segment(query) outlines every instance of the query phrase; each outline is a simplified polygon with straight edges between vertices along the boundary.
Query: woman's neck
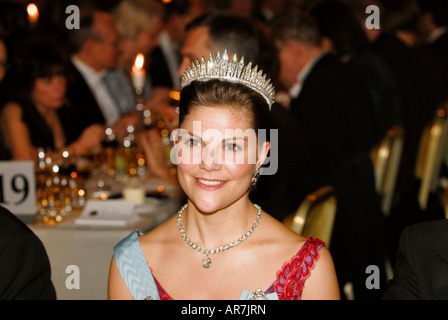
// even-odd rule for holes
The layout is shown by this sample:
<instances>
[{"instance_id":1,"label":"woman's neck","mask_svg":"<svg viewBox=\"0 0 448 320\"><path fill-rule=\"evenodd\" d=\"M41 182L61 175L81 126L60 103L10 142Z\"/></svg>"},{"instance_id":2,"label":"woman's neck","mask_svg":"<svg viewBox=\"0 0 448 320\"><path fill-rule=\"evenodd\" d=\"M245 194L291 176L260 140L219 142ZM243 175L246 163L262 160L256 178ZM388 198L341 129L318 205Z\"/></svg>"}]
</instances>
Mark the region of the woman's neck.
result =
<instances>
[{"instance_id":1,"label":"woman's neck","mask_svg":"<svg viewBox=\"0 0 448 320\"><path fill-rule=\"evenodd\" d=\"M234 203L213 213L206 213L199 211L192 201L188 201L189 205L182 215L182 226L188 238L203 248L207 249L211 249L223 246L235 241L248 232L256 220L257 214L257 210L249 200L248 197L243 197Z\"/></svg>"},{"instance_id":2,"label":"woman's neck","mask_svg":"<svg viewBox=\"0 0 448 320\"><path fill-rule=\"evenodd\" d=\"M38 103L34 101L33 102L34 104L39 113L46 119L47 116L52 115L53 112L54 114L54 110L52 110L46 107L42 103Z\"/></svg>"},{"instance_id":3,"label":"woman's neck","mask_svg":"<svg viewBox=\"0 0 448 320\"><path fill-rule=\"evenodd\" d=\"M57 115L56 110L48 108L44 105L37 103L35 103L36 108L41 115L45 122L51 130L53 134L53 142L56 150L63 148L65 144L65 136Z\"/></svg>"}]
</instances>

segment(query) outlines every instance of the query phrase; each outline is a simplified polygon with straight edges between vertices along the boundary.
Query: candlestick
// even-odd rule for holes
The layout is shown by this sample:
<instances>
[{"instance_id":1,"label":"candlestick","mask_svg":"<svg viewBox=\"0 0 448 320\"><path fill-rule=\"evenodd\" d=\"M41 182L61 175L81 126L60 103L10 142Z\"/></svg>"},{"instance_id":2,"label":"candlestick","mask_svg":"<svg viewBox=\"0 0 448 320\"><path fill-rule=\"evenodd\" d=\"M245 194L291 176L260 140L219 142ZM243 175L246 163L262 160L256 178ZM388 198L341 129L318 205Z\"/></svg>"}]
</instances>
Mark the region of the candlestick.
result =
<instances>
[{"instance_id":1,"label":"candlestick","mask_svg":"<svg viewBox=\"0 0 448 320\"><path fill-rule=\"evenodd\" d=\"M138 54L135 60L134 66L132 68L132 82L137 94L141 94L142 93L145 82L146 73L144 67L143 69L144 61L144 57L142 53Z\"/></svg>"}]
</instances>

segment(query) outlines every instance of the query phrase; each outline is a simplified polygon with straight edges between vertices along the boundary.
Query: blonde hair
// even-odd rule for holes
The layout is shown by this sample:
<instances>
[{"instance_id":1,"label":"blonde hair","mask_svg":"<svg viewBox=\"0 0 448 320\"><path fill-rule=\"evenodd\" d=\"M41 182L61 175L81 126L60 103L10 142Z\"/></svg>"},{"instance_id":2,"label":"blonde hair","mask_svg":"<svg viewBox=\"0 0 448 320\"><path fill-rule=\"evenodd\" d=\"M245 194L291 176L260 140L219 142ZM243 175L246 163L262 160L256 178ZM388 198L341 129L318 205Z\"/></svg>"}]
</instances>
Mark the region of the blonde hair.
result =
<instances>
[{"instance_id":1,"label":"blonde hair","mask_svg":"<svg viewBox=\"0 0 448 320\"><path fill-rule=\"evenodd\" d=\"M112 15L115 21L118 32L121 38L136 38L138 34L144 31L148 31L152 29L157 21L163 18L164 8L158 2L151 0L124 0L113 10Z\"/></svg>"}]
</instances>

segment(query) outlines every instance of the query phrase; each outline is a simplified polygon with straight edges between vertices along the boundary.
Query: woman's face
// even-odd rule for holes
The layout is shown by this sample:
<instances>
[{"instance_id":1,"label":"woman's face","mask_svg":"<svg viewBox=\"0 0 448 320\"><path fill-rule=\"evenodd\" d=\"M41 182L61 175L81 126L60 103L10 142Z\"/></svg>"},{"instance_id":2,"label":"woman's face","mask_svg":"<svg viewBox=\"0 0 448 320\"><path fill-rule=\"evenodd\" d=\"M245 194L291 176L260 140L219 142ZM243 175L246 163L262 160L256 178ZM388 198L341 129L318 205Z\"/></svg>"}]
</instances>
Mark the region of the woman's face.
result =
<instances>
[{"instance_id":1,"label":"woman's face","mask_svg":"<svg viewBox=\"0 0 448 320\"><path fill-rule=\"evenodd\" d=\"M39 78L35 81L34 87L31 94L33 101L37 106L41 106L45 108L54 109L61 107L64 102L65 98L66 89L67 81L66 77L59 75L53 75L55 76Z\"/></svg>"},{"instance_id":2,"label":"woman's face","mask_svg":"<svg viewBox=\"0 0 448 320\"><path fill-rule=\"evenodd\" d=\"M226 107L212 107L200 106L193 109L185 118L178 132L179 136L176 142L176 146L178 169L178 179L184 191L197 208L204 212L214 212L230 205L247 195L255 168L260 167L263 163L269 148L269 143L264 144L262 148L258 148L257 137L249 120L246 113Z\"/></svg>"}]
</instances>

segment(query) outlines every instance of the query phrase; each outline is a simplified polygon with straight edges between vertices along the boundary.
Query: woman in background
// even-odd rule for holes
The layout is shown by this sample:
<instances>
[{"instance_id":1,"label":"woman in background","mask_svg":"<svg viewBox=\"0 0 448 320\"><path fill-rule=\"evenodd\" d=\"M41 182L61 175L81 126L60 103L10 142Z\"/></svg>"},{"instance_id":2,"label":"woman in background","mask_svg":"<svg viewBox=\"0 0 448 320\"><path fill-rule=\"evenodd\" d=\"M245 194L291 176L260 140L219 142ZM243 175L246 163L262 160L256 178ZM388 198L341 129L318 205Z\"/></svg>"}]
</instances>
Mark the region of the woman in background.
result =
<instances>
[{"instance_id":1,"label":"woman in background","mask_svg":"<svg viewBox=\"0 0 448 320\"><path fill-rule=\"evenodd\" d=\"M71 110L74 106L70 106L65 96L67 83L66 66L65 57L54 41L47 39L26 40L16 48L10 71L5 79L8 94L7 101L1 110L0 123L2 134L6 146L10 151L12 160L37 160L37 149L42 148L54 154L60 154L65 149L72 157L86 153L90 149L99 145L103 137L104 132L102 126L96 124L89 127L78 137L74 136L72 129L76 124L72 123Z\"/></svg>"}]
</instances>

